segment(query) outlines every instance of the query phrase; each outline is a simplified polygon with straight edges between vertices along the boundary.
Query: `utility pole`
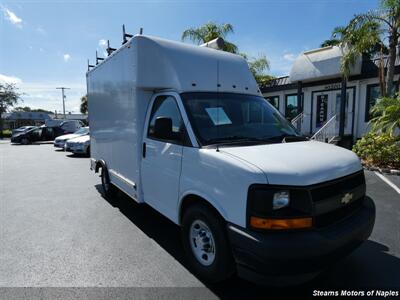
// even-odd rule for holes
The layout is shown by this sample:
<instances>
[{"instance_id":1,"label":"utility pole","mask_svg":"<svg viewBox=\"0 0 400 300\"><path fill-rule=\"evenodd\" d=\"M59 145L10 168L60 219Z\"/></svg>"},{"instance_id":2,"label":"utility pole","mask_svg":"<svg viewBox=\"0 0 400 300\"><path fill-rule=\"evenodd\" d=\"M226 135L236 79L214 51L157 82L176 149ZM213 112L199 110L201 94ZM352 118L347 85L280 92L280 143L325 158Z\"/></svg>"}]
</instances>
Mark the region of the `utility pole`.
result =
<instances>
[{"instance_id":1,"label":"utility pole","mask_svg":"<svg viewBox=\"0 0 400 300\"><path fill-rule=\"evenodd\" d=\"M58 87L55 89L61 89L62 93L63 109L63 114L64 120L66 119L65 110L65 100L66 96L64 94L64 90L69 89L71 88L63 87Z\"/></svg>"}]
</instances>

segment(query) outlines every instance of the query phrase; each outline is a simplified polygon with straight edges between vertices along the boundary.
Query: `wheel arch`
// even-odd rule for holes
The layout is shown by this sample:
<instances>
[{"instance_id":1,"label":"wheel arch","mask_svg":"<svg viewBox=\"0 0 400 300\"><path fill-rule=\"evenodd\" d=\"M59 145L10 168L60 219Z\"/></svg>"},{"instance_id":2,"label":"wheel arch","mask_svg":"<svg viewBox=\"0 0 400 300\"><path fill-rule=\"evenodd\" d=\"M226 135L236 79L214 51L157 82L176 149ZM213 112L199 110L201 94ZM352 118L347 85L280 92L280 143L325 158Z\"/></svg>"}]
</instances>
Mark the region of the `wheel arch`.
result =
<instances>
[{"instance_id":1,"label":"wheel arch","mask_svg":"<svg viewBox=\"0 0 400 300\"><path fill-rule=\"evenodd\" d=\"M196 203L201 203L205 205L216 212L223 220L227 221L227 216L225 210L214 202L209 200L210 198L206 196L196 193L190 192L183 195L180 200L178 210L178 224L181 225L182 218L187 208Z\"/></svg>"},{"instance_id":2,"label":"wheel arch","mask_svg":"<svg viewBox=\"0 0 400 300\"><path fill-rule=\"evenodd\" d=\"M107 166L105 161L101 159L99 160L97 160L95 164L95 173L98 173L100 168L104 168L107 169Z\"/></svg>"}]
</instances>

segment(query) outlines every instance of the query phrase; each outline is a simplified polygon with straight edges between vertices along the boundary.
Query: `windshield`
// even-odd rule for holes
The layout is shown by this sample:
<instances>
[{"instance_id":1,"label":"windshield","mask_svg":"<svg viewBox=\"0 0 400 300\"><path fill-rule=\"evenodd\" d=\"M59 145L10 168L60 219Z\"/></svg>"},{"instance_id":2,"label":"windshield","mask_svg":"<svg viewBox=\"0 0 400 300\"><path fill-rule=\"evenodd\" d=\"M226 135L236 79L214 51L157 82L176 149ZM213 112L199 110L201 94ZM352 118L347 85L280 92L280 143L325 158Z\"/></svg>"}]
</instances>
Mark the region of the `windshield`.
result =
<instances>
[{"instance_id":1,"label":"windshield","mask_svg":"<svg viewBox=\"0 0 400 300\"><path fill-rule=\"evenodd\" d=\"M87 134L89 133L89 129L85 127L81 127L80 129L73 133L76 134L82 135Z\"/></svg>"},{"instance_id":2,"label":"windshield","mask_svg":"<svg viewBox=\"0 0 400 300\"><path fill-rule=\"evenodd\" d=\"M257 96L226 93L185 93L181 95L189 118L196 135L201 145L219 144L241 142L281 142L284 137L291 136L300 136L293 126L271 105L264 98Z\"/></svg>"}]
</instances>

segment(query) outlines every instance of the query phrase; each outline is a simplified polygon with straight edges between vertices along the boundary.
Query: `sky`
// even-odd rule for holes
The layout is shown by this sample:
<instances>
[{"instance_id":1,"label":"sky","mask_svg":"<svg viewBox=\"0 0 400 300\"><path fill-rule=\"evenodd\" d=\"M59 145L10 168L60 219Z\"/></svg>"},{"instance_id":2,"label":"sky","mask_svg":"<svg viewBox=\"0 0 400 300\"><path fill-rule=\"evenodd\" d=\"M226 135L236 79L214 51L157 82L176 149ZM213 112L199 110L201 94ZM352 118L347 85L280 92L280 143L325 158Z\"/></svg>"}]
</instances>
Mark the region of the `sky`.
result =
<instances>
[{"instance_id":1,"label":"sky","mask_svg":"<svg viewBox=\"0 0 400 300\"><path fill-rule=\"evenodd\" d=\"M86 94L86 82L87 58L93 63L96 50L104 56L106 40L110 40L111 47L118 48L122 41L122 24L125 24L128 33L136 34L142 26L145 34L180 41L182 32L187 28L199 26L209 21L232 24L235 32L227 36L227 40L236 44L241 52L247 53L251 57L265 54L270 63L269 74L276 76L287 75L295 58L303 51L318 48L322 41L329 38L334 27L346 24L355 15L378 7L379 0L316 0L216 1L201 0L176 1L126 1L122 0L112 1L45 0L5 1L0 0L0 81L15 83L22 94L23 101L18 106L27 106L61 112L62 106L61 91L55 88L62 86L70 88L66 93L66 112L79 113L80 97Z\"/></svg>"}]
</instances>

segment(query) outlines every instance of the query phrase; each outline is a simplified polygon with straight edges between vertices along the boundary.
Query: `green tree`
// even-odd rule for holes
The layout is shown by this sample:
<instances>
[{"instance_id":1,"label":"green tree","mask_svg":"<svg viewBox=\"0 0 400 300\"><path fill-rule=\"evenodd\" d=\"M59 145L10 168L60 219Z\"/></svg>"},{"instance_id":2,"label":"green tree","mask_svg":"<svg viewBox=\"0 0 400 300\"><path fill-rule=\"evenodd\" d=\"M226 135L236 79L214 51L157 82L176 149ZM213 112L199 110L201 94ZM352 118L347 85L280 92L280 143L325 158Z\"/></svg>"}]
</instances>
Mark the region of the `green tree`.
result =
<instances>
[{"instance_id":1,"label":"green tree","mask_svg":"<svg viewBox=\"0 0 400 300\"><path fill-rule=\"evenodd\" d=\"M51 114L54 112L44 109L40 108L34 109L28 106L23 106L25 107L16 107L12 110L15 112L39 112L44 113Z\"/></svg>"},{"instance_id":2,"label":"green tree","mask_svg":"<svg viewBox=\"0 0 400 300\"><path fill-rule=\"evenodd\" d=\"M335 38L331 38L333 39L328 39L321 43L320 47L337 46L341 45L340 44L340 40L339 40Z\"/></svg>"},{"instance_id":3,"label":"green tree","mask_svg":"<svg viewBox=\"0 0 400 300\"><path fill-rule=\"evenodd\" d=\"M14 111L19 112L31 112L32 110L30 107L26 106L22 107L16 107L12 110Z\"/></svg>"},{"instance_id":4,"label":"green tree","mask_svg":"<svg viewBox=\"0 0 400 300\"><path fill-rule=\"evenodd\" d=\"M87 114L88 110L88 107L87 96L83 96L81 97L80 112L83 114Z\"/></svg>"},{"instance_id":5,"label":"green tree","mask_svg":"<svg viewBox=\"0 0 400 300\"><path fill-rule=\"evenodd\" d=\"M379 100L374 106L371 111L375 117L371 121L372 126L372 130L390 134L393 137L395 132L396 128L400 128L400 95L398 92L395 97L384 97Z\"/></svg>"},{"instance_id":6,"label":"green tree","mask_svg":"<svg viewBox=\"0 0 400 300\"><path fill-rule=\"evenodd\" d=\"M397 45L399 44L400 28L400 0L382 0L379 8L366 13L357 15L344 27L338 27L334 29L332 37L339 41L344 53L341 64L343 74L347 77L349 76L351 67L355 64L357 58L363 55L380 58L379 71L381 94L384 96L392 96L395 92L393 84L395 63L397 52ZM387 63L385 67L384 60L387 55Z\"/></svg>"},{"instance_id":7,"label":"green tree","mask_svg":"<svg viewBox=\"0 0 400 300\"><path fill-rule=\"evenodd\" d=\"M182 41L189 40L195 43L199 44L206 43L219 37L223 38L225 40L224 49L222 50L233 53L237 53L238 49L236 45L227 41L226 38L227 35L234 32L232 25L227 23L225 24L217 24L213 22L209 22L196 28L190 28L186 30L182 33L182 38L181 36Z\"/></svg>"},{"instance_id":8,"label":"green tree","mask_svg":"<svg viewBox=\"0 0 400 300\"><path fill-rule=\"evenodd\" d=\"M39 108L37 109L31 109L32 112L40 112L44 113L51 114L54 112L52 111L51 111L44 109Z\"/></svg>"},{"instance_id":9,"label":"green tree","mask_svg":"<svg viewBox=\"0 0 400 300\"><path fill-rule=\"evenodd\" d=\"M265 73L265 72L269 70L270 66L269 62L265 54L261 54L257 57L250 57L246 54L244 53L240 53L240 54L247 62L249 66L249 68L257 82L260 87L262 87L266 85L270 80L274 78L274 77Z\"/></svg>"},{"instance_id":10,"label":"green tree","mask_svg":"<svg viewBox=\"0 0 400 300\"><path fill-rule=\"evenodd\" d=\"M0 138L4 137L3 136L3 113L7 112L10 108L17 104L20 99L21 94L19 93L18 92L18 88L14 85L16 84L2 83L0 81Z\"/></svg>"}]
</instances>

